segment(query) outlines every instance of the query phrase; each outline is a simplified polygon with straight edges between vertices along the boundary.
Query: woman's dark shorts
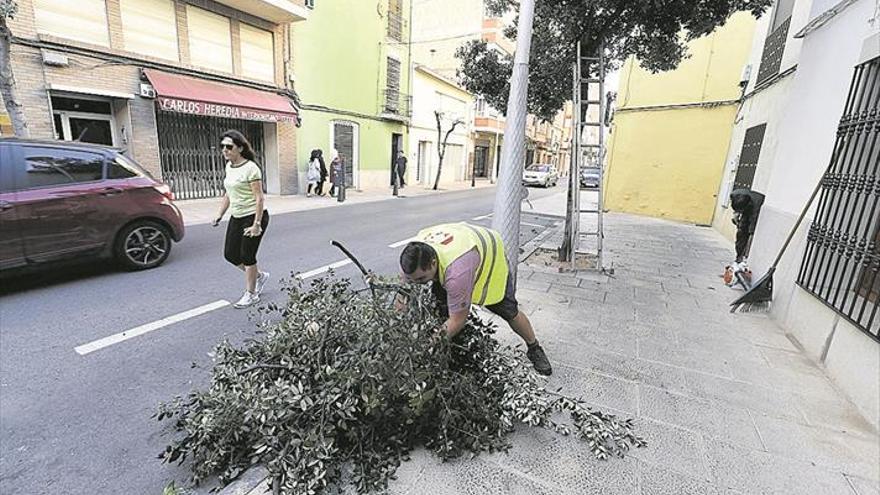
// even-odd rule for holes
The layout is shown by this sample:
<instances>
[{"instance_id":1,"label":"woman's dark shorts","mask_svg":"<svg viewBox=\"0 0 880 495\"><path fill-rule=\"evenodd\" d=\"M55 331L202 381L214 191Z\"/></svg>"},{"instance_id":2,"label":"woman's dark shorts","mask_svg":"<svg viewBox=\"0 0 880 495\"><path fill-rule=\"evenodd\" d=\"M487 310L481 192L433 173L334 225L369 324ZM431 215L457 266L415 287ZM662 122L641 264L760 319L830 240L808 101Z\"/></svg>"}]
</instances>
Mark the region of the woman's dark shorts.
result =
<instances>
[{"instance_id":1,"label":"woman's dark shorts","mask_svg":"<svg viewBox=\"0 0 880 495\"><path fill-rule=\"evenodd\" d=\"M269 212L265 210L261 218L262 234L256 237L244 236L244 230L253 225L255 214L239 218L231 217L228 223L225 240L224 255L225 259L230 263L236 266L240 265L251 266L257 263L256 256L260 243L266 231L269 221Z\"/></svg>"},{"instance_id":2,"label":"woman's dark shorts","mask_svg":"<svg viewBox=\"0 0 880 495\"><path fill-rule=\"evenodd\" d=\"M502 318L508 322L514 319L519 314L518 303L515 297L515 290L513 282L513 277L509 276L507 282L504 296L502 300L495 304L485 306L486 309ZM447 302L447 295L446 290L436 281L432 283L432 292L436 299L442 317L449 317Z\"/></svg>"}]
</instances>

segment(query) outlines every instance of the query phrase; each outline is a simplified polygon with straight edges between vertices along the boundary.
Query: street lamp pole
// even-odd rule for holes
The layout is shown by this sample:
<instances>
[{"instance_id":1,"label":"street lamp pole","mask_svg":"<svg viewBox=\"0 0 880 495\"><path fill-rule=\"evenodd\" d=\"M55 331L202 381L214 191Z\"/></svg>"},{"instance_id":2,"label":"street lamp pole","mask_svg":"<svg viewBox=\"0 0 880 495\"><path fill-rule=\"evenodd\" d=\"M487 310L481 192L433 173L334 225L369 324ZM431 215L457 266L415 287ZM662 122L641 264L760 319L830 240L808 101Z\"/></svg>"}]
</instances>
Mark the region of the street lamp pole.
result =
<instances>
[{"instance_id":1,"label":"street lamp pole","mask_svg":"<svg viewBox=\"0 0 880 495\"><path fill-rule=\"evenodd\" d=\"M527 98L532 27L534 19L535 0L521 0L520 4L514 63L510 82L505 129L497 191L493 211L493 228L499 231L506 249L510 275L516 283L516 271L519 260L519 244L521 207L523 186L522 181L523 165L525 158L525 134L527 111Z\"/></svg>"}]
</instances>

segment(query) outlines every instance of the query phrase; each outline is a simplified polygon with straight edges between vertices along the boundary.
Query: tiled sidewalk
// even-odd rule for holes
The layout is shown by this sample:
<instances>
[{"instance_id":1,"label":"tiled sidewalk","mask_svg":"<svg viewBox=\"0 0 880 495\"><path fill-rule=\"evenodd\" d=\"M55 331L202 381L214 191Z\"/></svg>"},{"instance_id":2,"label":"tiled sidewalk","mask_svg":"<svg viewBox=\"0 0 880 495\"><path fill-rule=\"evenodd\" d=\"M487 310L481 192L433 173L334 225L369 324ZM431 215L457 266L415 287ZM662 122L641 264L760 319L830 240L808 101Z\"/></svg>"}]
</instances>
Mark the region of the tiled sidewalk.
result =
<instances>
[{"instance_id":1,"label":"tiled sidewalk","mask_svg":"<svg viewBox=\"0 0 880 495\"><path fill-rule=\"evenodd\" d=\"M614 279L592 273L564 274L520 266L518 296L555 368L547 387L582 397L602 410L636 418L637 430L650 444L622 460L594 461L585 443L538 429L519 428L511 451L443 464L422 449L400 467L390 491L395 494L573 494L713 495L717 494L880 495L880 442L876 433L825 377L822 370L806 359L771 320L761 316L728 314L728 303L737 295L721 283L719 275L733 253L730 245L713 230L634 216L611 214L606 216L608 260L615 269ZM497 335L504 342L518 345L518 338L503 325ZM544 239L547 248L557 247L559 232ZM249 493L240 486L229 488L229 493ZM268 493L262 484L252 494Z\"/></svg>"}]
</instances>

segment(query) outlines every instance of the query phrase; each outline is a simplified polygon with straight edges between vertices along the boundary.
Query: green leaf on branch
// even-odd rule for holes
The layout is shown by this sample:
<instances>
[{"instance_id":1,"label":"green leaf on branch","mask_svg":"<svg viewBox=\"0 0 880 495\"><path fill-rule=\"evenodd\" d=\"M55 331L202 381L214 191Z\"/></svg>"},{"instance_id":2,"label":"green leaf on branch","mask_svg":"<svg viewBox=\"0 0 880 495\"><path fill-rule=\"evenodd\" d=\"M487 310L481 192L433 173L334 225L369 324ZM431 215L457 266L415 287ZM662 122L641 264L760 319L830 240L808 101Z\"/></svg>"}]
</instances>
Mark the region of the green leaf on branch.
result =
<instances>
[{"instance_id":1,"label":"green leaf on branch","mask_svg":"<svg viewBox=\"0 0 880 495\"><path fill-rule=\"evenodd\" d=\"M214 475L227 483L255 463L263 463L282 494L324 493L328 487L344 482L353 484L359 493L381 491L413 449L422 445L444 460L486 452L505 451L510 447L509 436L516 424L538 426L586 440L597 459L624 455L631 446L644 446L645 442L634 434L631 423L587 408L581 401L543 390L543 379L534 374L519 352L500 346L492 336L496 328L472 315L465 329L454 339L432 339L433 330L441 324L428 291L384 283L375 298L369 292L353 290L349 281L328 277L312 282L307 289L300 284L287 287L287 303L269 313L271 323L261 325L261 337L238 347L224 341L215 348L210 386L159 406L156 418L173 420L178 435L160 456L166 462L189 459L194 484ZM409 301L400 312L393 309L393 298L403 292ZM561 414L570 418L569 424L558 424L552 419Z\"/></svg>"}]
</instances>

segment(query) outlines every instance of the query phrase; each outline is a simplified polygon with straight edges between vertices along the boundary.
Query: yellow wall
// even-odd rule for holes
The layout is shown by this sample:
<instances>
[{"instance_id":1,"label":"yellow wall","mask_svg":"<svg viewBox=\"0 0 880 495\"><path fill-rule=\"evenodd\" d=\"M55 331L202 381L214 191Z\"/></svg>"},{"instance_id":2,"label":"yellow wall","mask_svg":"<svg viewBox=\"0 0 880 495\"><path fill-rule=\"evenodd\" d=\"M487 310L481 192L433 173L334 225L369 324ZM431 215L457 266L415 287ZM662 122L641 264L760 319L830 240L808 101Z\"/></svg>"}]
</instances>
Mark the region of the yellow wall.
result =
<instances>
[{"instance_id":1,"label":"yellow wall","mask_svg":"<svg viewBox=\"0 0 880 495\"><path fill-rule=\"evenodd\" d=\"M605 175L605 204L608 209L704 224L711 224L722 173L741 89L738 84L750 51L755 21L749 13L738 13L714 33L689 43L690 56L675 71L653 74L639 67L637 61L630 59L623 65ZM713 107L682 107L713 102L727 102ZM672 105L664 110L644 108Z\"/></svg>"},{"instance_id":2,"label":"yellow wall","mask_svg":"<svg viewBox=\"0 0 880 495\"><path fill-rule=\"evenodd\" d=\"M704 224L711 224L715 205L715 198L721 178L736 107L728 106L709 109L701 108L618 114L615 118L615 127L610 148L609 164L606 169L605 205L608 209Z\"/></svg>"}]
</instances>

